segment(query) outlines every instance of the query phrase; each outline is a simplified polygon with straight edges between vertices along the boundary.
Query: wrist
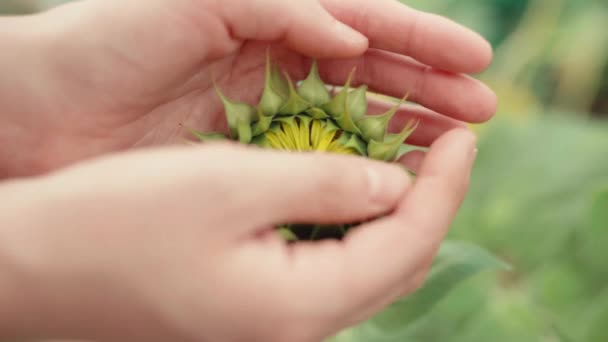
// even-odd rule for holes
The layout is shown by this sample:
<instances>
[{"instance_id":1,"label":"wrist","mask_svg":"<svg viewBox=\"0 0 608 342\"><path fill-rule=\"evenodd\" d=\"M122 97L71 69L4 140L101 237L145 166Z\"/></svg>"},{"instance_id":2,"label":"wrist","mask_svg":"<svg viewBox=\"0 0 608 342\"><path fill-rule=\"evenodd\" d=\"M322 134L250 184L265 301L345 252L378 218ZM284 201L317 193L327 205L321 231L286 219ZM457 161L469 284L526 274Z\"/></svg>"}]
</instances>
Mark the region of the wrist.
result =
<instances>
[{"instance_id":1,"label":"wrist","mask_svg":"<svg viewBox=\"0 0 608 342\"><path fill-rule=\"evenodd\" d=\"M142 294L138 287L129 283L128 275L119 260L113 259L111 250L106 256L103 246L111 241L95 240L95 236L104 236L103 228L90 221L86 214L74 214L74 208L87 206L78 202L84 199L74 194L78 189L64 175L56 175L0 182L0 277L0 340L36 340L59 339L92 340L141 340L152 341L151 336L171 336L174 332L153 298Z\"/></svg>"}]
</instances>

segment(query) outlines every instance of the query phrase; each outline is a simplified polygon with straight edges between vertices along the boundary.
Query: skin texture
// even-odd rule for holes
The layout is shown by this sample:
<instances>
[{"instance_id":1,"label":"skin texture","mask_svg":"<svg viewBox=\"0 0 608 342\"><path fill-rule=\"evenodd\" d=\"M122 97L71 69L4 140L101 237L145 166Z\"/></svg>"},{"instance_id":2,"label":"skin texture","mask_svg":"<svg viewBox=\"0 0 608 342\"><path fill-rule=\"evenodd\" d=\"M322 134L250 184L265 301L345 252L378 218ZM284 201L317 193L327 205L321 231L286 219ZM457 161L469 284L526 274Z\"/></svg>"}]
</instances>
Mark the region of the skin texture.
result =
<instances>
[{"instance_id":1,"label":"skin texture","mask_svg":"<svg viewBox=\"0 0 608 342\"><path fill-rule=\"evenodd\" d=\"M461 73L482 71L491 61L491 48L479 36L443 18L415 11L392 0L370 1L252 1L152 0L142 7L138 1L105 1L87 0L38 16L16 20L12 27L21 27L24 48L5 49L9 62L0 66L4 74L19 71L13 64L28 62L32 67L26 77L6 78L1 81L3 112L10 130L0 133L0 155L5 162L0 167L0 177L37 174L103 153L137 147L180 142L187 133L179 126L180 122L203 130L226 130L222 108L210 80L215 79L228 97L255 104L261 91L266 50L270 40L272 57L295 78L304 77L310 65L310 57L326 57L320 62L321 74L326 82L342 85L353 67L358 66L354 85L365 83L374 91L399 97L409 92L411 100L424 105L425 109L405 110L394 121L399 124L414 116L422 119L421 126L409 142L427 145L447 130L462 126L462 122L484 122L495 112L496 98L486 86ZM349 34L336 19L346 22L362 32Z\"/></svg>"},{"instance_id":2,"label":"skin texture","mask_svg":"<svg viewBox=\"0 0 608 342\"><path fill-rule=\"evenodd\" d=\"M371 316L390 302L418 288L467 191L475 150L475 136L463 127L466 122L486 122L494 112L497 99L487 87L465 74L482 71L491 61L491 48L480 36L441 17L416 11L391 0L316 1L150 0L143 6L136 0L86 0L35 16L0 19L2 44L0 94L2 131L0 135L0 200L0 252L0 338L68 338L143 341L316 341ZM266 49L295 78L304 77L313 58L319 58L321 76L327 83L343 84L353 66L358 67L354 84L367 83L374 92L400 97L407 91L420 106L405 105L390 128L396 131L414 116L423 121L409 143L431 146L429 152L406 155L401 161L420 173L415 183L398 167L347 156L280 153L226 143L184 147L182 123L200 130L225 130L224 113L210 82L214 78L227 96L253 104L261 93ZM270 229L276 223L302 221L321 223L359 220L381 214L387 215L358 229L344 241L287 246ZM390 105L374 98L370 103L371 112L382 112Z\"/></svg>"}]
</instances>

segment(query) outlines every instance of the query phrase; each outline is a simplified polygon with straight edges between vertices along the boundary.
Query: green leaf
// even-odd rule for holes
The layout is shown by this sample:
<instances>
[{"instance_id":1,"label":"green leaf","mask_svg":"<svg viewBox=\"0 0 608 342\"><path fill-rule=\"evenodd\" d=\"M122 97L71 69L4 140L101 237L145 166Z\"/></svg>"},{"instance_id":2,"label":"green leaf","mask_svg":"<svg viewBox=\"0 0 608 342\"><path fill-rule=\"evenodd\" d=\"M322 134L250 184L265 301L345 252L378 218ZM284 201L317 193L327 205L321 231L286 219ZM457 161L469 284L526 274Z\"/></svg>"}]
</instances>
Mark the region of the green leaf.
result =
<instances>
[{"instance_id":1,"label":"green leaf","mask_svg":"<svg viewBox=\"0 0 608 342\"><path fill-rule=\"evenodd\" d=\"M608 189L597 194L591 210L591 222L592 230L599 232L603 232L604 235L608 235Z\"/></svg>"},{"instance_id":2,"label":"green leaf","mask_svg":"<svg viewBox=\"0 0 608 342\"><path fill-rule=\"evenodd\" d=\"M372 319L371 323L386 333L393 332L399 332L422 317L429 313L431 309L453 289L463 281L482 271L493 270L504 270L509 268L506 264L479 246L464 242L446 241L442 246L438 254L425 285L415 293L395 303Z\"/></svg>"},{"instance_id":3,"label":"green leaf","mask_svg":"<svg viewBox=\"0 0 608 342\"><path fill-rule=\"evenodd\" d=\"M407 341L410 334L410 328L414 327L418 320L427 316L436 304L465 280L483 271L498 270L506 270L510 267L479 246L466 242L448 240L443 243L438 254L426 283L420 290L409 296L397 301L371 319L358 326L347 329L326 341L341 342L358 342L377 341L396 342Z\"/></svg>"}]
</instances>

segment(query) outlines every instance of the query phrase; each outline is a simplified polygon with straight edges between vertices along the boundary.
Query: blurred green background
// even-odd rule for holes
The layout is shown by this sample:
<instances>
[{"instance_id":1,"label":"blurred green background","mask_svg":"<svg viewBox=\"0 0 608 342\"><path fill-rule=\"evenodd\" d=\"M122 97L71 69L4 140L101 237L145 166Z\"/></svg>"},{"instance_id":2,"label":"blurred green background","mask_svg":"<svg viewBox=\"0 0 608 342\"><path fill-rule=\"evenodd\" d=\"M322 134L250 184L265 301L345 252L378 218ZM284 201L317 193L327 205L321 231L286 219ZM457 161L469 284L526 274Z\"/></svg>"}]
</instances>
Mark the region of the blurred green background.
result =
<instances>
[{"instance_id":1,"label":"blurred green background","mask_svg":"<svg viewBox=\"0 0 608 342\"><path fill-rule=\"evenodd\" d=\"M493 341L542 342L565 341L608 342L608 121L608 0L406 0L407 5L445 15L479 32L491 41L495 49L495 62L489 70L478 76L492 87L499 95L499 112L491 123L476 128L480 136L478 161L474 172L470 194L451 232L451 238L477 242L510 263L514 269L510 272L482 274L467 281L448 296L408 334L407 341L455 341L480 342ZM0 12L26 13L45 8L52 1L0 0ZM406 341L402 337L384 340Z\"/></svg>"}]
</instances>

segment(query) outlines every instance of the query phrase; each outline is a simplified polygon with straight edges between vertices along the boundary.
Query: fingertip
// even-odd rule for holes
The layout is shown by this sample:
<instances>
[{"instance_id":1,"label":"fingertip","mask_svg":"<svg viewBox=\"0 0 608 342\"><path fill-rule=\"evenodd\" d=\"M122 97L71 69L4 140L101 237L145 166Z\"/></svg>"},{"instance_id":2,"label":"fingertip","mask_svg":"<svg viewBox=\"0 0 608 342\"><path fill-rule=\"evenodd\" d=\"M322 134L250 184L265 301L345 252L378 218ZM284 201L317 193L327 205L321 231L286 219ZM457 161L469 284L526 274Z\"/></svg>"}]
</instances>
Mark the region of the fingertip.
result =
<instances>
[{"instance_id":1,"label":"fingertip","mask_svg":"<svg viewBox=\"0 0 608 342\"><path fill-rule=\"evenodd\" d=\"M488 41L479 33L465 27L468 32L469 37L469 49L467 49L467 65L462 65L462 72L469 74L477 74L482 72L491 66L494 56L493 48L489 41Z\"/></svg>"},{"instance_id":2,"label":"fingertip","mask_svg":"<svg viewBox=\"0 0 608 342\"><path fill-rule=\"evenodd\" d=\"M479 37L483 40L482 47L481 47L479 56L478 57L479 68L478 72L480 72L489 68L492 63L494 56L494 52L491 43L481 36Z\"/></svg>"},{"instance_id":3,"label":"fingertip","mask_svg":"<svg viewBox=\"0 0 608 342\"><path fill-rule=\"evenodd\" d=\"M497 110L498 97L494 91L486 84L481 81L470 76L465 76L469 88L465 94L461 98L459 112L457 116L459 118L467 118L463 121L470 123L482 123L491 119L495 114Z\"/></svg>"},{"instance_id":4,"label":"fingertip","mask_svg":"<svg viewBox=\"0 0 608 342\"><path fill-rule=\"evenodd\" d=\"M409 175L400 166L379 162L366 167L366 171L370 200L374 206L378 206L380 211L385 211L396 205L404 194L411 182Z\"/></svg>"},{"instance_id":5,"label":"fingertip","mask_svg":"<svg viewBox=\"0 0 608 342\"><path fill-rule=\"evenodd\" d=\"M316 16L309 13L303 13L299 15L297 22L292 23L292 27L289 36L289 42L292 48L312 58L348 58L360 56L369 48L369 41L367 37L355 29L339 20L334 17L320 5L316 9Z\"/></svg>"},{"instance_id":6,"label":"fingertip","mask_svg":"<svg viewBox=\"0 0 608 342\"><path fill-rule=\"evenodd\" d=\"M477 141L477 137L476 133L467 127L459 127L447 132L445 140L451 140L451 145L457 142L459 143L455 144L464 149L473 150L475 145Z\"/></svg>"},{"instance_id":7,"label":"fingertip","mask_svg":"<svg viewBox=\"0 0 608 342\"><path fill-rule=\"evenodd\" d=\"M464 174L469 173L472 165L472 159L476 146L477 136L473 131L467 128L456 128L447 132L434 142L431 146L423 162L417 175L419 181L421 178L442 179L452 179L448 183L457 184Z\"/></svg>"},{"instance_id":8,"label":"fingertip","mask_svg":"<svg viewBox=\"0 0 608 342\"><path fill-rule=\"evenodd\" d=\"M369 42L368 38L358 31L351 27L338 20L334 19L332 26L333 33L337 39L341 41L345 48L344 52L349 55L343 57L352 57L363 54L367 50L369 46Z\"/></svg>"},{"instance_id":9,"label":"fingertip","mask_svg":"<svg viewBox=\"0 0 608 342\"><path fill-rule=\"evenodd\" d=\"M420 167L422 164L426 155L424 151L417 150L408 153L401 157L398 162L409 170L415 173L419 171Z\"/></svg>"},{"instance_id":10,"label":"fingertip","mask_svg":"<svg viewBox=\"0 0 608 342\"><path fill-rule=\"evenodd\" d=\"M468 74L477 74L486 70L491 64L493 60L493 48L489 41L484 36L472 29L468 27L444 17L445 29L443 32L445 36L444 39L450 39L445 45L453 46L454 49L458 48L456 53L445 55L451 62L445 64L451 64L450 71ZM434 66L441 68L442 64Z\"/></svg>"},{"instance_id":11,"label":"fingertip","mask_svg":"<svg viewBox=\"0 0 608 342\"><path fill-rule=\"evenodd\" d=\"M489 120L496 114L498 103L498 97L496 93L486 84L480 82L478 102L477 109L477 114L473 122L477 123L481 123L485 122Z\"/></svg>"}]
</instances>

